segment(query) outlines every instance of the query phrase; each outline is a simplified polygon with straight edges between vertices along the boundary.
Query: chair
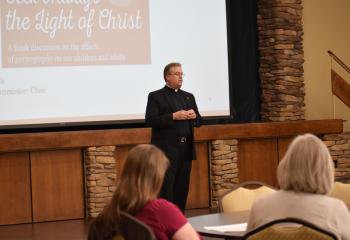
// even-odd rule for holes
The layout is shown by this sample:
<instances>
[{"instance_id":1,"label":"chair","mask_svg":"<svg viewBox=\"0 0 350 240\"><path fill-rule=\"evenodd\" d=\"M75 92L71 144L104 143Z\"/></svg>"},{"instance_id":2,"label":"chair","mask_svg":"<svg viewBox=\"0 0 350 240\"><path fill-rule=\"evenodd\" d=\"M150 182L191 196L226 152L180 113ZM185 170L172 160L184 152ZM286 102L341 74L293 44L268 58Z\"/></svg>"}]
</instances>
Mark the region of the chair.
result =
<instances>
[{"instance_id":1,"label":"chair","mask_svg":"<svg viewBox=\"0 0 350 240\"><path fill-rule=\"evenodd\" d=\"M94 219L91 223L89 229L88 240L147 240L156 240L156 239L151 229L145 224L139 220L125 212L121 212L121 219L120 224L117 225L113 231L109 232L104 232L104 222L98 219Z\"/></svg>"},{"instance_id":2,"label":"chair","mask_svg":"<svg viewBox=\"0 0 350 240\"><path fill-rule=\"evenodd\" d=\"M277 190L273 187L268 185L261 182L255 181L248 181L237 185L234 189L222 196L219 202L221 212L228 212L243 211L250 210L255 199L262 196L270 194Z\"/></svg>"},{"instance_id":3,"label":"chair","mask_svg":"<svg viewBox=\"0 0 350 240\"><path fill-rule=\"evenodd\" d=\"M125 212L121 212L122 226L122 231L123 231L122 235L125 240L156 240L156 239L151 229L145 224L136 218L132 216Z\"/></svg>"},{"instance_id":4,"label":"chair","mask_svg":"<svg viewBox=\"0 0 350 240\"><path fill-rule=\"evenodd\" d=\"M335 240L337 239L336 235L313 224L304 220L295 218L286 218L272 221L257 228L245 234L243 238L245 240L305 240Z\"/></svg>"},{"instance_id":5,"label":"chair","mask_svg":"<svg viewBox=\"0 0 350 240\"><path fill-rule=\"evenodd\" d=\"M346 203L344 204L350 205L350 184L348 184L340 182L335 182L332 189L331 190L329 194L330 197L336 198L344 201Z\"/></svg>"}]
</instances>

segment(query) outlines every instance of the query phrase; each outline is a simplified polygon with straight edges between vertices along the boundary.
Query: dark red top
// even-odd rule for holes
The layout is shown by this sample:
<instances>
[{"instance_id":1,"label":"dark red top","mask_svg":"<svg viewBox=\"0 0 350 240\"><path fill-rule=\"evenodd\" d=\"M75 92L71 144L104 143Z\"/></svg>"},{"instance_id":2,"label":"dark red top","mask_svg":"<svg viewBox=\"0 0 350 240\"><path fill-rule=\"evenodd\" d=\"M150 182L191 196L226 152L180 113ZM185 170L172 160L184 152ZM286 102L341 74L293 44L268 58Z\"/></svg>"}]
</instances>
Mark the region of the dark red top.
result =
<instances>
[{"instance_id":1,"label":"dark red top","mask_svg":"<svg viewBox=\"0 0 350 240\"><path fill-rule=\"evenodd\" d=\"M174 234L178 230L188 222L186 218L178 208L172 203L164 199L154 199L147 203L144 207L140 212L136 214L136 218L137 218L149 226L153 231L157 239L158 240L166 240L171 239Z\"/></svg>"}]
</instances>

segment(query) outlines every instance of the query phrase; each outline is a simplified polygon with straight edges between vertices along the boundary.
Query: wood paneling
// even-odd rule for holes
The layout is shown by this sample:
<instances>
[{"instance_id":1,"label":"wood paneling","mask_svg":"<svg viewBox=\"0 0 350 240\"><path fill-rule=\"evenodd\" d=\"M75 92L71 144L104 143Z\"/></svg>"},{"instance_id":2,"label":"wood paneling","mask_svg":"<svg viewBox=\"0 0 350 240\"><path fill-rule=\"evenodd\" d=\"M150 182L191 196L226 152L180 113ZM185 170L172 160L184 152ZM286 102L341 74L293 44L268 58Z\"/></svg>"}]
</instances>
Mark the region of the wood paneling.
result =
<instances>
[{"instance_id":1,"label":"wood paneling","mask_svg":"<svg viewBox=\"0 0 350 240\"><path fill-rule=\"evenodd\" d=\"M29 153L25 152L21 153L16 153L0 154L0 181L1 185L0 196L0 225L9 224L28 223L32 221L31 204L30 181Z\"/></svg>"},{"instance_id":2,"label":"wood paneling","mask_svg":"<svg viewBox=\"0 0 350 240\"><path fill-rule=\"evenodd\" d=\"M133 145L141 143L149 143L151 134L150 128L136 128L134 129L120 129L100 130L78 131L33 133L11 134L0 134L0 152L24 151L35 150L57 149L68 148L78 148L92 146L104 146L113 145L117 146L128 145ZM339 119L331 120L319 120L301 121L279 122L251 123L239 124L205 125L195 129L195 141L203 141L219 139L236 139L259 138L274 137L293 136L308 132L316 134L333 133L341 133L343 130L343 122Z\"/></svg>"},{"instance_id":3,"label":"wood paneling","mask_svg":"<svg viewBox=\"0 0 350 240\"><path fill-rule=\"evenodd\" d=\"M33 218L34 222L69 219L75 219L84 218L84 198L83 167L82 152L78 149L73 150L61 150L51 151L31 152L32 184Z\"/></svg>"},{"instance_id":4,"label":"wood paneling","mask_svg":"<svg viewBox=\"0 0 350 240\"><path fill-rule=\"evenodd\" d=\"M121 178L120 177L121 171L124 165L126 159L128 155L129 150L135 146L118 146L116 150L115 156L116 162L116 168L117 180Z\"/></svg>"},{"instance_id":5,"label":"wood paneling","mask_svg":"<svg viewBox=\"0 0 350 240\"><path fill-rule=\"evenodd\" d=\"M234 139L240 139L263 138L275 137L292 136L308 132L316 134L335 133L341 133L343 130L343 120L338 119L330 120L319 120L297 121L273 122L254 123L213 125L203 126L196 130L195 140Z\"/></svg>"},{"instance_id":6,"label":"wood paneling","mask_svg":"<svg viewBox=\"0 0 350 240\"><path fill-rule=\"evenodd\" d=\"M277 139L273 138L269 139L243 139L239 141L238 146L238 157L239 179L241 182L246 181L255 180L264 182L273 186L277 186L276 169L278 164L277 145Z\"/></svg>"},{"instance_id":7,"label":"wood paneling","mask_svg":"<svg viewBox=\"0 0 350 240\"><path fill-rule=\"evenodd\" d=\"M278 158L280 162L281 160L285 154L287 150L289 145L292 141L294 138L295 137L291 137L287 138L278 138Z\"/></svg>"},{"instance_id":8,"label":"wood paneling","mask_svg":"<svg viewBox=\"0 0 350 240\"><path fill-rule=\"evenodd\" d=\"M196 146L197 156L197 160L192 161L192 165L190 185L189 195L187 200L186 209L209 207L210 205L209 201L210 195L209 175L208 144L206 143L197 143Z\"/></svg>"},{"instance_id":9,"label":"wood paneling","mask_svg":"<svg viewBox=\"0 0 350 240\"><path fill-rule=\"evenodd\" d=\"M88 240L88 233L91 221L79 220L72 220L70 221L60 221L41 223L27 224L23 224L7 226L0 226L0 239L3 240Z\"/></svg>"}]
</instances>

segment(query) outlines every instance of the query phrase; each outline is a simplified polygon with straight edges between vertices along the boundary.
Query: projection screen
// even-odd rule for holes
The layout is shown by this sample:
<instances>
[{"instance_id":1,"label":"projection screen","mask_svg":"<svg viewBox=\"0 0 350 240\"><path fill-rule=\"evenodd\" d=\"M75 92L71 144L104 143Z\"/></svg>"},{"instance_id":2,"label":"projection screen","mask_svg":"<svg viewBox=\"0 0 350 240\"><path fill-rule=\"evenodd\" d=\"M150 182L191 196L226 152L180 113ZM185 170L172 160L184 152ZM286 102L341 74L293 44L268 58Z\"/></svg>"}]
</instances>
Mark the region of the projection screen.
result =
<instances>
[{"instance_id":1,"label":"projection screen","mask_svg":"<svg viewBox=\"0 0 350 240\"><path fill-rule=\"evenodd\" d=\"M1 0L1 39L0 100L0 129L48 126L93 123L143 122L148 93L163 87L165 83L162 75L164 66L170 62L179 62L183 64L184 78L183 89L195 95L199 110L204 117L230 116L227 29L225 0L34 0Z\"/></svg>"}]
</instances>

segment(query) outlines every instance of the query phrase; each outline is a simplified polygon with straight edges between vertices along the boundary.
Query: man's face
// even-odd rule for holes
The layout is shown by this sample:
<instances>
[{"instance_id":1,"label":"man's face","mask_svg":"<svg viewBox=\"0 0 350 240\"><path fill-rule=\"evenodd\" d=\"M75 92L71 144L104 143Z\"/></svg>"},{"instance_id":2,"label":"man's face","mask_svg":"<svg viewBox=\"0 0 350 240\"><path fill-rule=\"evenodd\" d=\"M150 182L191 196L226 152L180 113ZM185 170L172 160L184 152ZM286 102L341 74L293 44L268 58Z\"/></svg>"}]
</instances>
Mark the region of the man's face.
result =
<instances>
[{"instance_id":1,"label":"man's face","mask_svg":"<svg viewBox=\"0 0 350 240\"><path fill-rule=\"evenodd\" d=\"M171 67L168 74L166 76L166 82L168 86L174 89L180 89L182 85L183 80L183 76L182 67L180 66L174 66L176 67Z\"/></svg>"}]
</instances>

